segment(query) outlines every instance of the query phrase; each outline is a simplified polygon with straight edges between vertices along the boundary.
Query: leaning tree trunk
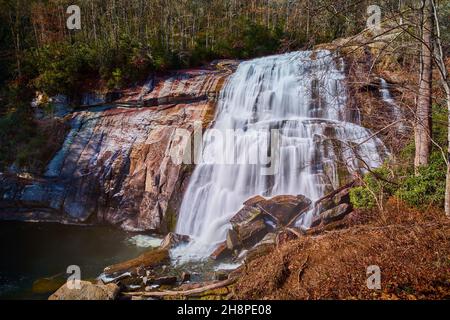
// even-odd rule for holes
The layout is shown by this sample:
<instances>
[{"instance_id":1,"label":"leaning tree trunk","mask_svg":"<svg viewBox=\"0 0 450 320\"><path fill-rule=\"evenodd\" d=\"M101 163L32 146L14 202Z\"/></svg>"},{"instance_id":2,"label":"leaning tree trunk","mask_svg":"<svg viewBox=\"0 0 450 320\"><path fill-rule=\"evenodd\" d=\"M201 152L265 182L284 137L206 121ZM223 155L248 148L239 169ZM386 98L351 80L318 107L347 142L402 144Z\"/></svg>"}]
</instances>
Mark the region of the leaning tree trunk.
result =
<instances>
[{"instance_id":1,"label":"leaning tree trunk","mask_svg":"<svg viewBox=\"0 0 450 320\"><path fill-rule=\"evenodd\" d=\"M423 0L422 15L421 62L419 88L415 124L415 144L416 148L415 155L415 162L416 174L418 167L428 165L431 148L431 114L432 80L432 67L433 51L432 47L433 25L433 11L431 3L431 0Z\"/></svg>"}]
</instances>

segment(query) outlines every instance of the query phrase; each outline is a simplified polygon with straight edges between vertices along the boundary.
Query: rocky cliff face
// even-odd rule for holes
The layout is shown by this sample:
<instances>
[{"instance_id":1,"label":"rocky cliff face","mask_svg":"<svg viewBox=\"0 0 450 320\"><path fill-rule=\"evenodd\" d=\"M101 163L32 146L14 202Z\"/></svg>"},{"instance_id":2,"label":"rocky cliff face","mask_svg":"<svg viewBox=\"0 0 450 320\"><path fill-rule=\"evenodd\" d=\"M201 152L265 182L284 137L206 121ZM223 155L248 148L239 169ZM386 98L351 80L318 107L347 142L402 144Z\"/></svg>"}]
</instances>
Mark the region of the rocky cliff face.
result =
<instances>
[{"instance_id":1,"label":"rocky cliff face","mask_svg":"<svg viewBox=\"0 0 450 320\"><path fill-rule=\"evenodd\" d=\"M61 149L49 164L43 177L35 178L0 175L0 217L4 219L15 219L91 223L104 222L113 224L127 230L150 230L162 232L168 232L175 222L176 211L191 170L189 165L174 163L171 151L183 148L183 140L175 133L178 128L190 133L194 132L194 123L201 122L205 128L214 114L215 98L233 67L228 64L220 63L203 70L186 70L169 77L150 79L145 85L124 91L121 98L111 106L102 106L73 113L67 117L71 124L71 129Z\"/></svg>"}]
</instances>

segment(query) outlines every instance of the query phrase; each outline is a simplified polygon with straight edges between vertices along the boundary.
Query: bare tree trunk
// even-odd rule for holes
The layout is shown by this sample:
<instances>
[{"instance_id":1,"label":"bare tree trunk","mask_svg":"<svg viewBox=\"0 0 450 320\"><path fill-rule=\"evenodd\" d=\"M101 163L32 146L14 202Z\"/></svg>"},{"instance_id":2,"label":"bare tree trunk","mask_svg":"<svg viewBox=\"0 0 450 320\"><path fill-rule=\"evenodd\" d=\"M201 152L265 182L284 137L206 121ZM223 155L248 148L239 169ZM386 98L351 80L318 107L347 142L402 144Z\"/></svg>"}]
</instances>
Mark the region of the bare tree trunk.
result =
<instances>
[{"instance_id":1,"label":"bare tree trunk","mask_svg":"<svg viewBox=\"0 0 450 320\"><path fill-rule=\"evenodd\" d=\"M416 174L418 168L421 166L428 165L431 146L431 119L432 75L432 67L433 51L432 47L433 25L433 21L431 0L422 0L422 40L420 77L416 116L415 131L415 144L416 148L415 155L415 162Z\"/></svg>"},{"instance_id":2,"label":"bare tree trunk","mask_svg":"<svg viewBox=\"0 0 450 320\"><path fill-rule=\"evenodd\" d=\"M446 94L447 107L448 113L448 142L447 160L446 158L447 166L446 180L445 203L445 212L448 217L450 217L450 88L449 75L445 64L443 51L442 46L441 38L440 25L436 5L434 0L431 0L432 7L433 11L432 11L436 28L436 48L434 57L435 57L437 68L439 72L441 80L442 86Z\"/></svg>"}]
</instances>

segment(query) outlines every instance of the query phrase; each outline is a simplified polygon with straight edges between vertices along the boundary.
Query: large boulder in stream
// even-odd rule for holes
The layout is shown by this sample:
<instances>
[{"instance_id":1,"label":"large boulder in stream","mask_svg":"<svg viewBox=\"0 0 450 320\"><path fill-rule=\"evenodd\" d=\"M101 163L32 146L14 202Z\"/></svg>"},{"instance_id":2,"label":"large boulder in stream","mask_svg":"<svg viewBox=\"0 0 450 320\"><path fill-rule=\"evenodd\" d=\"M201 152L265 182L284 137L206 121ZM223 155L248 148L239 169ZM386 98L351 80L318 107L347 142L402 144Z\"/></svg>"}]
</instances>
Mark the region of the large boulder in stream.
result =
<instances>
[{"instance_id":1,"label":"large boulder in stream","mask_svg":"<svg viewBox=\"0 0 450 320\"><path fill-rule=\"evenodd\" d=\"M295 228L295 223L301 215L314 208L313 215L312 228L322 225L329 225L346 217L353 209L350 203L349 191L354 184L353 182L333 191L317 201L312 206L312 201L303 195L281 195L268 199L261 196L255 196L244 202L244 207L231 218L230 223L232 227L228 232L225 242L221 243L210 257L215 260L226 258L243 249L247 249L247 259L251 260L268 252L274 248L276 239L283 243L306 232Z\"/></svg>"},{"instance_id":2,"label":"large boulder in stream","mask_svg":"<svg viewBox=\"0 0 450 320\"><path fill-rule=\"evenodd\" d=\"M270 220L277 227L285 226L292 222L303 213L311 207L311 200L302 195L292 196L294 195L280 195L269 199L266 199L260 196L253 197L244 202L244 206L230 221L233 228L238 234L242 234L241 230L249 228L249 225L254 224L260 220Z\"/></svg>"},{"instance_id":3,"label":"large boulder in stream","mask_svg":"<svg viewBox=\"0 0 450 320\"><path fill-rule=\"evenodd\" d=\"M179 245L187 243L190 241L190 237L186 235L182 235L171 232L163 239L163 240L160 246L160 249L167 250L169 250Z\"/></svg>"},{"instance_id":4,"label":"large boulder in stream","mask_svg":"<svg viewBox=\"0 0 450 320\"><path fill-rule=\"evenodd\" d=\"M259 208L249 206L245 206L229 221L234 229L230 230L227 236L227 245L231 250L241 246L242 245L248 245L252 242L256 242L260 240L268 232L266 224L264 223L264 219L262 212Z\"/></svg>"},{"instance_id":5,"label":"large boulder in stream","mask_svg":"<svg viewBox=\"0 0 450 320\"><path fill-rule=\"evenodd\" d=\"M232 72L232 63L226 66L216 64L200 69L183 70L164 76L151 77L151 86L147 83L124 90L117 95L120 99L109 104L76 111L65 117L71 128L60 150L50 162L43 176L24 179L14 175L2 175L0 186L0 219L43 220L47 221L87 223L109 223L130 231L151 231L166 233L174 229L179 206L193 168L192 159L187 159L184 153L187 149L195 129L205 128L213 118L216 98L227 78Z\"/></svg>"},{"instance_id":6,"label":"large boulder in stream","mask_svg":"<svg viewBox=\"0 0 450 320\"><path fill-rule=\"evenodd\" d=\"M232 255L232 251L228 248L227 243L226 241L222 243L218 245L218 246L210 256L211 259L215 260L219 260L227 258L231 256Z\"/></svg>"},{"instance_id":7,"label":"large boulder in stream","mask_svg":"<svg viewBox=\"0 0 450 320\"><path fill-rule=\"evenodd\" d=\"M253 197L244 202L244 207L240 210L229 220L232 227L228 232L226 240L218 246L211 256L213 260L221 259L229 256L235 251L244 248L248 249L253 247L266 237L267 237L269 232L286 226L293 223L297 218L311 207L311 200L302 195L292 196L294 195L280 195L269 199L259 196Z\"/></svg>"},{"instance_id":8,"label":"large boulder in stream","mask_svg":"<svg viewBox=\"0 0 450 320\"><path fill-rule=\"evenodd\" d=\"M279 195L281 196L276 196L270 199L261 201L256 204L257 208L261 209L262 212L270 217L277 226L285 226L288 224L293 222L292 220L299 217L303 213L309 208L311 204L311 200L303 195L291 196L293 195Z\"/></svg>"}]
</instances>

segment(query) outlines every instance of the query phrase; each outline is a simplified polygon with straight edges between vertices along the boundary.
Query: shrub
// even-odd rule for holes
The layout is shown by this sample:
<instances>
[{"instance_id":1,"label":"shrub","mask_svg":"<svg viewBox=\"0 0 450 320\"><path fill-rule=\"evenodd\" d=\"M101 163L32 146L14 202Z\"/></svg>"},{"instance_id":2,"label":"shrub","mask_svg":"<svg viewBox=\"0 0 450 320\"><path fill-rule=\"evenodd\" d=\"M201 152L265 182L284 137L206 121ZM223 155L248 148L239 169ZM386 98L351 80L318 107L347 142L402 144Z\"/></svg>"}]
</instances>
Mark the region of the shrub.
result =
<instances>
[{"instance_id":1,"label":"shrub","mask_svg":"<svg viewBox=\"0 0 450 320\"><path fill-rule=\"evenodd\" d=\"M439 152L434 152L431 156L429 166L420 168L418 176L411 174L406 177L396 194L399 198L411 205L419 207L423 207L432 204L443 208L445 196L446 164L442 156Z\"/></svg>"},{"instance_id":2,"label":"shrub","mask_svg":"<svg viewBox=\"0 0 450 320\"><path fill-rule=\"evenodd\" d=\"M444 207L446 175L446 164L440 149L435 146L430 158L430 165L419 168L417 176L415 173L414 166L415 144L413 138L398 154L398 164L391 169L395 174L388 174L389 171L387 166L374 170L373 173L368 173L363 180L363 186L357 187L352 189L350 194L352 203L356 208L362 209L375 207L378 199L380 206L384 205L381 201L385 201L389 196L394 195L407 204L419 208L423 208L430 205ZM434 105L432 110L433 112L433 140L445 150L447 143L447 121L448 117L446 108ZM399 185L391 184L386 184L383 179L388 180L393 179Z\"/></svg>"},{"instance_id":3,"label":"shrub","mask_svg":"<svg viewBox=\"0 0 450 320\"><path fill-rule=\"evenodd\" d=\"M10 86L7 91L5 102L1 107L5 111L0 118L0 172L4 171L13 164L29 172L39 174L44 170L46 165L53 155L59 148L64 138L67 127L64 123L57 120L51 120L47 122L38 122L34 120L32 110L27 102L20 101L20 99L29 101L30 97L25 94L22 89ZM52 106L50 103L45 106L45 112L51 112Z\"/></svg>"},{"instance_id":4,"label":"shrub","mask_svg":"<svg viewBox=\"0 0 450 320\"><path fill-rule=\"evenodd\" d=\"M109 89L113 89L118 88L122 85L123 77L122 72L120 68L116 68L112 73L111 78L108 80L107 85Z\"/></svg>"},{"instance_id":5,"label":"shrub","mask_svg":"<svg viewBox=\"0 0 450 320\"><path fill-rule=\"evenodd\" d=\"M356 187L351 189L350 192L350 199L352 204L355 208L362 209L370 209L375 207L376 205L375 199L373 196L366 187L359 186L361 187Z\"/></svg>"},{"instance_id":6,"label":"shrub","mask_svg":"<svg viewBox=\"0 0 450 320\"><path fill-rule=\"evenodd\" d=\"M398 175L402 175L401 179L395 176L385 167L380 168L366 174L363 179L363 185L352 189L350 193L351 202L355 208L364 209L370 209L376 207L377 205L382 207L384 202L390 197L394 195L409 205L421 208L431 205L444 207L446 175L446 164L441 153L436 151L431 154L429 166L419 168L419 174L415 175L413 168L409 168L403 171L397 170ZM393 183L386 182L394 179Z\"/></svg>"},{"instance_id":7,"label":"shrub","mask_svg":"<svg viewBox=\"0 0 450 320\"><path fill-rule=\"evenodd\" d=\"M385 166L372 170L365 175L363 179L363 185L358 187L352 188L350 192L350 198L351 202L355 208L364 209L369 209L378 206L382 206L384 201L395 192L397 187L396 183L392 181L394 177L393 173L388 168L386 164Z\"/></svg>"}]
</instances>

